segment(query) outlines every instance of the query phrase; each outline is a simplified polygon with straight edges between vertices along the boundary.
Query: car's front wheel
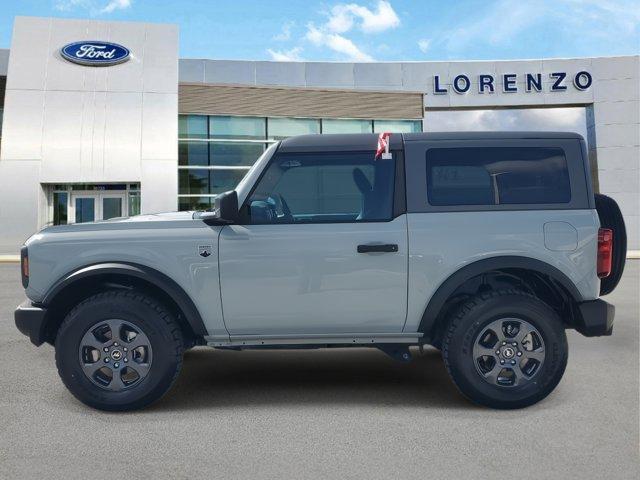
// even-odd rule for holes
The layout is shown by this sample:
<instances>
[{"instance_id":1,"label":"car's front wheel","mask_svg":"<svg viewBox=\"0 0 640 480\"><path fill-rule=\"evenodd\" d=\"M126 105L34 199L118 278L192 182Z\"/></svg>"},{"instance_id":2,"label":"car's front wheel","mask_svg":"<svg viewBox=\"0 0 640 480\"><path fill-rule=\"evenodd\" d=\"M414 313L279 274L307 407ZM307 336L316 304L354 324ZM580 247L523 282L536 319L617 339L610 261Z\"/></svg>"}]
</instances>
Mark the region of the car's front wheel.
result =
<instances>
[{"instance_id":1,"label":"car's front wheel","mask_svg":"<svg viewBox=\"0 0 640 480\"><path fill-rule=\"evenodd\" d=\"M171 313L154 299L141 293L129 291L108 291L91 296L76 306L66 317L58 332L55 343L57 369L64 383L74 396L87 405L98 409L116 411L132 410L142 408L159 399L170 387L178 375L181 366L184 344L181 331Z\"/></svg>"},{"instance_id":2,"label":"car's front wheel","mask_svg":"<svg viewBox=\"0 0 640 480\"><path fill-rule=\"evenodd\" d=\"M444 335L442 352L445 364L455 384L463 394L473 401L489 407L505 409L526 407L543 399L557 386L565 370L568 354L567 342L564 327L558 314L543 301L526 293L510 290L501 290L482 294L465 303L452 318Z\"/></svg>"}]
</instances>

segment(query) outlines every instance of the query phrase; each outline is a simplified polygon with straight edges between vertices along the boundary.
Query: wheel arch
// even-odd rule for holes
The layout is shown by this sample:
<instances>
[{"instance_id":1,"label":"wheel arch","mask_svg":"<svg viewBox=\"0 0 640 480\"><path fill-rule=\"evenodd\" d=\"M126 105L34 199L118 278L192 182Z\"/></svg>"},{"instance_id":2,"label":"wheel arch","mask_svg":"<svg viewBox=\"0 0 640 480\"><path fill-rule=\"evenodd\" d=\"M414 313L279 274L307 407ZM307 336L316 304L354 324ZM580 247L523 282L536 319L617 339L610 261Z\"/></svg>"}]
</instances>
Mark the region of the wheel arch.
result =
<instances>
[{"instance_id":1,"label":"wheel arch","mask_svg":"<svg viewBox=\"0 0 640 480\"><path fill-rule=\"evenodd\" d=\"M447 311L446 307L448 302L460 287L474 279L493 272L516 271L524 271L547 279L551 284L556 285L561 289L564 296L571 300L572 306L570 306L572 315L580 314L573 306L584 299L571 279L557 268L543 261L527 257L517 256L500 256L479 260L462 267L449 276L438 288L429 301L423 313L419 326L419 332L423 333L425 342L430 343L437 337L437 328Z\"/></svg>"},{"instance_id":2,"label":"wheel arch","mask_svg":"<svg viewBox=\"0 0 640 480\"><path fill-rule=\"evenodd\" d=\"M66 274L53 284L39 304L47 309L47 316L43 330L44 341L52 342L65 313L71 305L100 289L109 288L140 288L152 294L174 311L184 332L195 338L204 336L208 334L202 318L193 301L181 286L176 283L173 279L155 269L134 263L114 262L109 262L84 266Z\"/></svg>"}]
</instances>

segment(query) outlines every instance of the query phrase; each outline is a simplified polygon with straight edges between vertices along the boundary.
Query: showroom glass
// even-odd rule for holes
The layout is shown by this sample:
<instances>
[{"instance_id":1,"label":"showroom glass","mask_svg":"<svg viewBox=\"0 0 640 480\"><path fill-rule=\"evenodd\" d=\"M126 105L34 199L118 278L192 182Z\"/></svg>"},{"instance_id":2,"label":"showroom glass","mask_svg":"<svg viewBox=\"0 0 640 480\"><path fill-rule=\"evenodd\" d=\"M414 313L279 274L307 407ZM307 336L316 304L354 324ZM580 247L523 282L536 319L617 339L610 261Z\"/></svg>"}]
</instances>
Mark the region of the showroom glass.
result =
<instances>
[{"instance_id":1,"label":"showroom glass","mask_svg":"<svg viewBox=\"0 0 640 480\"><path fill-rule=\"evenodd\" d=\"M407 121L401 120L374 120L374 133L392 132L397 133L415 133L422 132L422 121L420 120Z\"/></svg>"},{"instance_id":2,"label":"showroom glass","mask_svg":"<svg viewBox=\"0 0 640 480\"><path fill-rule=\"evenodd\" d=\"M244 117L222 116L209 116L209 136L212 138L247 139L262 139L266 137L266 119L262 117Z\"/></svg>"},{"instance_id":3,"label":"showroom glass","mask_svg":"<svg viewBox=\"0 0 640 480\"><path fill-rule=\"evenodd\" d=\"M493 147L468 147L466 148L435 148L427 150L426 156L427 168L427 192L429 204L436 206L471 205L555 204L571 202L571 193L569 175L566 159L563 150L559 148Z\"/></svg>"},{"instance_id":4,"label":"showroom glass","mask_svg":"<svg viewBox=\"0 0 640 480\"><path fill-rule=\"evenodd\" d=\"M351 120L345 119L323 119L322 124L322 133L329 134L352 133L373 133L373 122L370 120L361 120L355 119Z\"/></svg>"},{"instance_id":5,"label":"showroom glass","mask_svg":"<svg viewBox=\"0 0 640 480\"><path fill-rule=\"evenodd\" d=\"M190 169L188 170L179 170L179 191L184 194L195 195L208 194L210 189L210 171L206 169Z\"/></svg>"},{"instance_id":6,"label":"showroom glass","mask_svg":"<svg viewBox=\"0 0 640 480\"><path fill-rule=\"evenodd\" d=\"M52 196L52 213L51 217L53 225L62 225L74 220L68 218L70 202L76 207L76 199L72 198L72 194L79 195L81 200L87 197L82 197L83 191L89 195L97 197L102 206L103 219L111 218L124 215L132 216L140 214L140 183L120 184L81 184L54 184L46 187ZM122 192L122 197L115 197L109 192ZM85 215L81 212L82 221L89 221L83 218L91 218L90 214ZM92 214L95 219L95 209ZM94 209L97 204L93 202Z\"/></svg>"},{"instance_id":7,"label":"showroom glass","mask_svg":"<svg viewBox=\"0 0 640 480\"><path fill-rule=\"evenodd\" d=\"M209 210L212 205L212 197L180 197L178 206L180 211L195 210Z\"/></svg>"},{"instance_id":8,"label":"showroom glass","mask_svg":"<svg viewBox=\"0 0 640 480\"><path fill-rule=\"evenodd\" d=\"M281 139L294 135L314 133L372 133L376 124L385 131L406 132L421 131L421 120L331 119L279 117L232 116L226 115L179 115L178 205L180 210L190 210L201 207L210 208L211 200L219 193L233 189L268 146Z\"/></svg>"},{"instance_id":9,"label":"showroom glass","mask_svg":"<svg viewBox=\"0 0 640 480\"><path fill-rule=\"evenodd\" d=\"M79 223L92 222L95 220L95 199L90 197L84 197L80 198L75 198L75 223Z\"/></svg>"},{"instance_id":10,"label":"showroom glass","mask_svg":"<svg viewBox=\"0 0 640 480\"><path fill-rule=\"evenodd\" d=\"M102 219L105 220L123 216L123 211L122 198L111 197L107 197L102 199Z\"/></svg>"},{"instance_id":11,"label":"showroom glass","mask_svg":"<svg viewBox=\"0 0 640 480\"><path fill-rule=\"evenodd\" d=\"M251 224L298 223L328 223L374 221L384 221L392 219L395 169L393 159L383 160L374 158L374 152L343 152L337 153L307 153L278 155L269 165L243 208L243 213Z\"/></svg>"},{"instance_id":12,"label":"showroom glass","mask_svg":"<svg viewBox=\"0 0 640 480\"><path fill-rule=\"evenodd\" d=\"M179 138L189 138L206 139L208 136L208 120L207 116L201 115L181 115L179 118Z\"/></svg>"},{"instance_id":13,"label":"showroom glass","mask_svg":"<svg viewBox=\"0 0 640 480\"><path fill-rule=\"evenodd\" d=\"M268 135L270 139L280 140L291 136L307 134L320 134L320 119L298 118L269 118L268 129Z\"/></svg>"},{"instance_id":14,"label":"showroom glass","mask_svg":"<svg viewBox=\"0 0 640 480\"><path fill-rule=\"evenodd\" d=\"M140 215L140 192L130 191L128 197L128 215L131 216Z\"/></svg>"},{"instance_id":15,"label":"showroom glass","mask_svg":"<svg viewBox=\"0 0 640 480\"><path fill-rule=\"evenodd\" d=\"M68 210L68 197L70 195L66 192L54 192L53 197L53 219L54 225L62 225L67 224Z\"/></svg>"}]
</instances>

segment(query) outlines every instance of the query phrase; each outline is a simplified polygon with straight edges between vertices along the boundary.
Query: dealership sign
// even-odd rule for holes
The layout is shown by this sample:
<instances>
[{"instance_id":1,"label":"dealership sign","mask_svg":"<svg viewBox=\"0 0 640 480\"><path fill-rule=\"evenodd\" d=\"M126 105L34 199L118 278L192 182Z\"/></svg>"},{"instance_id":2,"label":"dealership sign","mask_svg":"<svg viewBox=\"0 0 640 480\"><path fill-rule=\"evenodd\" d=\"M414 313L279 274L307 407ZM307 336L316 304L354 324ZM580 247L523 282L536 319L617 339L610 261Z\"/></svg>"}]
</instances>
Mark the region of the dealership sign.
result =
<instances>
[{"instance_id":1,"label":"dealership sign","mask_svg":"<svg viewBox=\"0 0 640 480\"><path fill-rule=\"evenodd\" d=\"M130 55L130 51L126 48L118 44L108 42L96 41L81 41L65 45L61 50L61 55L68 61L79 64L89 66L108 66L118 64L127 61Z\"/></svg>"},{"instance_id":2,"label":"dealership sign","mask_svg":"<svg viewBox=\"0 0 640 480\"><path fill-rule=\"evenodd\" d=\"M497 76L489 74L480 74L474 79L467 75L459 74L452 78L450 85L446 85L439 75L433 76L433 94L440 95L446 95L451 90L458 94L465 94L472 90L472 84L476 85L478 93L494 93L499 89L504 93L517 93L522 89L525 93L546 91L553 92L567 91L567 84L572 83L575 88L580 91L588 90L593 83L592 75L586 71L580 71L571 77L565 72L554 72L549 74L546 89L543 83L543 75L539 73L519 75L515 74L505 74Z\"/></svg>"}]
</instances>

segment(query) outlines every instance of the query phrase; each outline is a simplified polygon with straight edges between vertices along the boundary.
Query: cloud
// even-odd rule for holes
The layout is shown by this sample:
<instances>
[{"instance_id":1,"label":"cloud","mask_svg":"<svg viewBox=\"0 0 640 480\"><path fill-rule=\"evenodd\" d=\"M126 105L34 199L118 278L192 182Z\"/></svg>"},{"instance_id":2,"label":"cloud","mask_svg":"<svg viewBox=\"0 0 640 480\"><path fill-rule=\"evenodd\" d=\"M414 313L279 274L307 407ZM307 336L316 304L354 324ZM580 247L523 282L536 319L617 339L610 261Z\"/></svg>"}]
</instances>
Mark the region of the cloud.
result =
<instances>
[{"instance_id":1,"label":"cloud","mask_svg":"<svg viewBox=\"0 0 640 480\"><path fill-rule=\"evenodd\" d=\"M580 133L586 138L586 113L584 108L578 107L568 107L564 108L545 108L485 110L447 111L426 111L425 131L521 131L525 130L538 131L570 131Z\"/></svg>"},{"instance_id":2,"label":"cloud","mask_svg":"<svg viewBox=\"0 0 640 480\"><path fill-rule=\"evenodd\" d=\"M302 47L295 47L287 51L275 51L271 49L267 49L267 52L271 55L272 60L277 61L302 61L300 54L302 51Z\"/></svg>"},{"instance_id":3,"label":"cloud","mask_svg":"<svg viewBox=\"0 0 640 480\"><path fill-rule=\"evenodd\" d=\"M122 10L130 8L133 0L111 0L107 1L87 0L56 0L54 4L54 9L61 11L71 11L79 9L85 10L92 16L111 13L117 10Z\"/></svg>"},{"instance_id":4,"label":"cloud","mask_svg":"<svg viewBox=\"0 0 640 480\"><path fill-rule=\"evenodd\" d=\"M429 39L420 39L418 42L418 46L420 50L424 53L426 53L429 49L431 42L431 40Z\"/></svg>"},{"instance_id":5,"label":"cloud","mask_svg":"<svg viewBox=\"0 0 640 480\"><path fill-rule=\"evenodd\" d=\"M349 60L356 61L373 61L373 57L364 52L349 39L336 33L330 33L316 27L312 24L309 24L305 38L315 45L321 47L326 47L344 56Z\"/></svg>"},{"instance_id":6,"label":"cloud","mask_svg":"<svg viewBox=\"0 0 640 480\"><path fill-rule=\"evenodd\" d=\"M356 22L358 26L364 33L378 33L390 29L397 28L400 24L400 19L389 2L384 0L379 0L375 10L353 3L349 4L339 4L334 6L330 12L326 27L329 31L340 34L345 33L351 30Z\"/></svg>"},{"instance_id":7,"label":"cloud","mask_svg":"<svg viewBox=\"0 0 640 480\"><path fill-rule=\"evenodd\" d=\"M477 15L470 17L460 17L459 21L450 23L431 33L431 51L440 51L448 58L465 58L477 52L490 52L495 59L496 52L505 52L512 59L514 54L522 58L540 43L552 43L547 49L550 56L566 51L566 45L576 45L576 56L589 55L602 51L615 38L616 44L634 45L636 50L640 31L640 11L636 0L530 0L526 2L515 2L508 0L499 0L490 4Z\"/></svg>"},{"instance_id":8,"label":"cloud","mask_svg":"<svg viewBox=\"0 0 640 480\"><path fill-rule=\"evenodd\" d=\"M100 13L110 13L116 10L125 9L129 8L131 5L131 0L112 0L100 10Z\"/></svg>"},{"instance_id":9,"label":"cloud","mask_svg":"<svg viewBox=\"0 0 640 480\"><path fill-rule=\"evenodd\" d=\"M291 32L292 28L295 24L296 23L292 21L288 21L283 24L283 25L279 34L275 35L272 39L276 41L281 41L279 42L287 41L291 39Z\"/></svg>"},{"instance_id":10,"label":"cloud","mask_svg":"<svg viewBox=\"0 0 640 480\"><path fill-rule=\"evenodd\" d=\"M316 47L327 49L338 55L338 59L354 61L374 61L373 57L346 35L348 33L369 35L396 28L400 25L400 19L388 0L379 0L374 4L368 7L355 3L340 3L332 7L329 11L324 13L325 18L320 22L309 22L304 36L297 41L298 45L287 51L272 49L267 50L272 59L284 61L299 60L299 55L302 50L301 43L305 41L310 43ZM293 22L287 22L282 25L281 32L273 37L273 41L291 41ZM380 52L389 49L387 45L382 44L377 46L369 45L369 49Z\"/></svg>"}]
</instances>

